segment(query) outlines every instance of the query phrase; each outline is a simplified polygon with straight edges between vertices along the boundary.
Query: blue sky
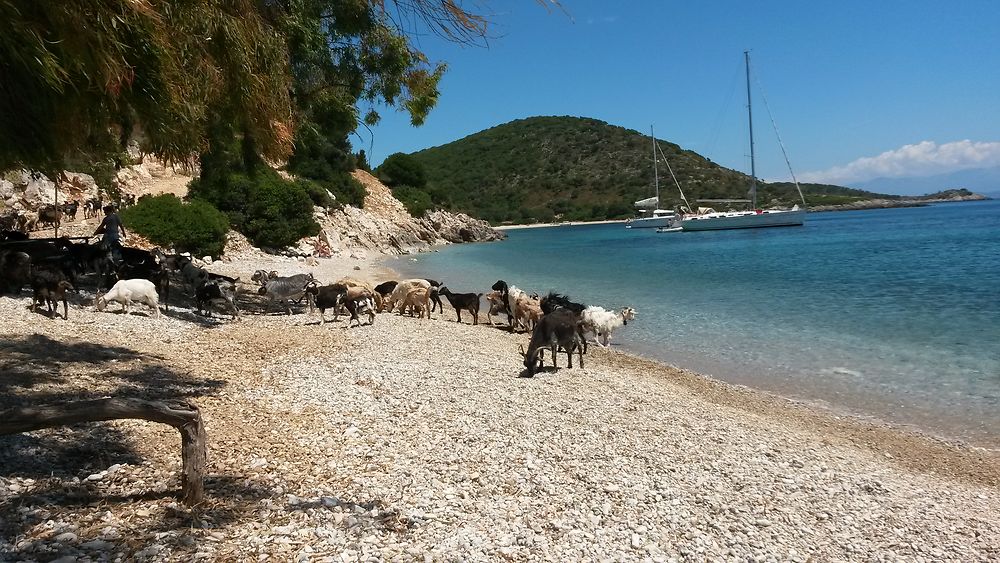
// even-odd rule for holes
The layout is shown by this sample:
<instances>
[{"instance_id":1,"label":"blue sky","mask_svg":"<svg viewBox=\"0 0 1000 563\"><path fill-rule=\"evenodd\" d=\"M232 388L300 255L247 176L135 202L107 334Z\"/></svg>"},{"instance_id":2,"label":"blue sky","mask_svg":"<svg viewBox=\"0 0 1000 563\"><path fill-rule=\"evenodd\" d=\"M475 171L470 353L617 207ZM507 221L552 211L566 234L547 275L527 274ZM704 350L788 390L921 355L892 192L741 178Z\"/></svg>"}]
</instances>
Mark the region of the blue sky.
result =
<instances>
[{"instance_id":1,"label":"blue sky","mask_svg":"<svg viewBox=\"0 0 1000 563\"><path fill-rule=\"evenodd\" d=\"M441 84L441 100L422 127L413 128L404 113L384 109L382 123L352 140L376 165L393 152L410 152L447 143L510 120L541 115L587 116L646 133L654 125L657 138L669 140L733 169L748 170L743 50L750 49L755 80L753 91L758 175L770 180L789 178L761 96L764 92L798 179L849 185L874 178L940 174L962 169L1000 166L1000 2L977 1L710 2L564 0L562 10L548 10L530 0L510 0L489 5L493 26L488 48L460 46L429 36L418 38L418 44L432 60L448 62L449 70Z\"/></svg>"}]
</instances>

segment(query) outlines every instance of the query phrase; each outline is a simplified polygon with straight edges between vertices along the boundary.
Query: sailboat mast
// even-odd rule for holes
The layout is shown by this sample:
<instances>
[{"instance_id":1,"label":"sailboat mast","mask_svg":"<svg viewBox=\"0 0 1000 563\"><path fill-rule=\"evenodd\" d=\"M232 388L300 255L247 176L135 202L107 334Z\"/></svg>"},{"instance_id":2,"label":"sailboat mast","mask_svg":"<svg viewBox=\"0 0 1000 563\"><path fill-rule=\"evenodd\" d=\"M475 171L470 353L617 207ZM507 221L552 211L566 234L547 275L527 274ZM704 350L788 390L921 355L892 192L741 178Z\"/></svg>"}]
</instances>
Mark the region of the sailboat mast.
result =
<instances>
[{"instance_id":1,"label":"sailboat mast","mask_svg":"<svg viewBox=\"0 0 1000 563\"><path fill-rule=\"evenodd\" d=\"M752 113L751 104L750 77L749 56L749 51L744 51L746 72L747 102L749 130L750 153L751 161L751 197L753 209L757 209L757 183L755 169L755 161L754 146Z\"/></svg>"},{"instance_id":2,"label":"sailboat mast","mask_svg":"<svg viewBox=\"0 0 1000 563\"><path fill-rule=\"evenodd\" d=\"M659 200L658 177L657 159L656 148L656 142L653 130L652 124L650 128L651 132L651 137L653 148L654 175L654 179L655 193L657 200L654 208L659 208Z\"/></svg>"}]
</instances>

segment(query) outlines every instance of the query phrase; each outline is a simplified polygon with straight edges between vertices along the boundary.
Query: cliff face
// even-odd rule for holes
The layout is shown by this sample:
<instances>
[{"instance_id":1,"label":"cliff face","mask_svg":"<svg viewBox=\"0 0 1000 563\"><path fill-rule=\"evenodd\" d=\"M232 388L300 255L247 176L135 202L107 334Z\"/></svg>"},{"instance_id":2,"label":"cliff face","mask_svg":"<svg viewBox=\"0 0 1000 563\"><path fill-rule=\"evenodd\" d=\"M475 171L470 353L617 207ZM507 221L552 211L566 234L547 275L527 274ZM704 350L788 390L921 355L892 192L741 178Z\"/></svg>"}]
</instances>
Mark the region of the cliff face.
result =
<instances>
[{"instance_id":1,"label":"cliff face","mask_svg":"<svg viewBox=\"0 0 1000 563\"><path fill-rule=\"evenodd\" d=\"M367 193L363 209L347 206L327 213L318 207L316 217L322 228L320 235L303 241L297 251L310 254L314 249L322 253L327 249L333 255L352 255L360 258L372 254L400 255L429 250L434 245L453 243L501 240L507 236L502 232L494 229L485 221L475 219L464 214L441 211L428 212L423 218L416 219L409 215L402 203L395 199L389 189L368 172L357 170L352 175L366 187Z\"/></svg>"},{"instance_id":2,"label":"cliff face","mask_svg":"<svg viewBox=\"0 0 1000 563\"><path fill-rule=\"evenodd\" d=\"M395 255L426 251L435 245L500 240L507 236L501 231L495 230L486 222L461 213L434 211L419 219L413 218L385 185L369 173L358 170L353 174L367 189L364 209L348 206L328 211L318 207L313 210L322 230L319 236L304 239L287 253L300 255L325 254L361 257L381 254ZM16 170L0 177L0 217L32 214L41 207L54 201L55 184L43 175ZM172 193L183 198L187 193L187 185L192 176L185 172L177 171L148 158L144 163L123 168L116 179L118 189L129 195ZM59 201L81 201L98 196L98 188L93 178L85 174L66 172L66 180L60 180Z\"/></svg>"}]
</instances>

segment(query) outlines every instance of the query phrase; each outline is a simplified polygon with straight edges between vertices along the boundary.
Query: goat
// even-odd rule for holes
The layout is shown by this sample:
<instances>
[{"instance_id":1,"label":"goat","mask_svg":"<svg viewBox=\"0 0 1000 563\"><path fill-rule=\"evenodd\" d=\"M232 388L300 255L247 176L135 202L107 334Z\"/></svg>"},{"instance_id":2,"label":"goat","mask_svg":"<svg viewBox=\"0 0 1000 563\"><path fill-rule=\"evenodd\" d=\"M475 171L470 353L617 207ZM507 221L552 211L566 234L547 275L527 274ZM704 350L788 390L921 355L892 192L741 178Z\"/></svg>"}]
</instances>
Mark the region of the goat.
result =
<instances>
[{"instance_id":1,"label":"goat","mask_svg":"<svg viewBox=\"0 0 1000 563\"><path fill-rule=\"evenodd\" d=\"M431 285L426 279L407 279L399 282L384 303L384 309L391 312L397 303L401 302L412 289L418 288L424 288L430 290Z\"/></svg>"},{"instance_id":2,"label":"goat","mask_svg":"<svg viewBox=\"0 0 1000 563\"><path fill-rule=\"evenodd\" d=\"M0 230L0 242L8 241L12 242L17 241L25 241L29 240L29 236L25 233L15 230L3 229L5 230Z\"/></svg>"},{"instance_id":3,"label":"goat","mask_svg":"<svg viewBox=\"0 0 1000 563\"><path fill-rule=\"evenodd\" d=\"M98 216L102 205L101 199L97 197L88 200L83 204L84 212L84 218L86 219L96 217Z\"/></svg>"},{"instance_id":4,"label":"goat","mask_svg":"<svg viewBox=\"0 0 1000 563\"><path fill-rule=\"evenodd\" d=\"M288 302L296 297L300 298L305 295L306 291L310 284L314 284L315 280L312 274L296 274L296 275L284 277L268 277L262 286L258 289L258 295L265 295L269 297L271 303L276 302L284 303L287 314L291 315L292 311Z\"/></svg>"},{"instance_id":5,"label":"goat","mask_svg":"<svg viewBox=\"0 0 1000 563\"><path fill-rule=\"evenodd\" d=\"M469 311L473 318L473 325L478 325L478 315L480 307L480 298L483 294L471 293L466 293L460 294L451 292L446 286L441 286L439 290L440 294L445 296L457 314L457 322L461 323L461 313L463 309Z\"/></svg>"},{"instance_id":6,"label":"goat","mask_svg":"<svg viewBox=\"0 0 1000 563\"><path fill-rule=\"evenodd\" d=\"M22 287L30 281L32 258L28 253L19 251L0 249L0 295L7 292L20 293Z\"/></svg>"},{"instance_id":7,"label":"goat","mask_svg":"<svg viewBox=\"0 0 1000 563\"><path fill-rule=\"evenodd\" d=\"M348 291L347 287L341 284L331 284L324 286L311 285L306 290L309 296L311 306L319 309L321 316L321 325L325 323L325 310L331 308L335 310L334 322L338 317L336 311L344 300Z\"/></svg>"},{"instance_id":8,"label":"goat","mask_svg":"<svg viewBox=\"0 0 1000 563\"><path fill-rule=\"evenodd\" d=\"M548 314L559 308L567 309L579 316L587 306L570 301L568 297L551 291L549 294L541 298L540 303L541 308L544 314Z\"/></svg>"},{"instance_id":9,"label":"goat","mask_svg":"<svg viewBox=\"0 0 1000 563\"><path fill-rule=\"evenodd\" d=\"M349 328L351 321L357 321L359 327L361 323L357 314L367 312L369 316L369 325L373 324L376 316L374 299L370 293L354 298L346 299L345 306L350 314L350 319L348 323Z\"/></svg>"},{"instance_id":10,"label":"goat","mask_svg":"<svg viewBox=\"0 0 1000 563\"><path fill-rule=\"evenodd\" d=\"M525 328L532 329L537 325L543 315L538 299L530 297L527 295L523 295L515 301L515 322L522 324Z\"/></svg>"},{"instance_id":11,"label":"goat","mask_svg":"<svg viewBox=\"0 0 1000 563\"><path fill-rule=\"evenodd\" d=\"M553 366L557 367L557 359L556 352L557 346L561 347L566 350L568 361L568 368L572 368L572 355L574 350L578 350L580 367L584 368L583 355L585 351L579 329L579 319L572 311L565 309L558 309L549 314L544 315L534 328L527 352L522 352L524 359L524 364L530 377L534 375L537 363L541 367L540 362L537 358L540 351L545 347L551 347L553 358Z\"/></svg>"},{"instance_id":12,"label":"goat","mask_svg":"<svg viewBox=\"0 0 1000 563\"><path fill-rule=\"evenodd\" d=\"M594 342L605 347L610 346L611 333L619 326L627 325L629 320L634 320L636 313L632 307L625 307L618 311L608 311L596 305L585 308L581 315L581 326L584 332L594 332ZM600 343L598 340L598 336L602 337Z\"/></svg>"},{"instance_id":13,"label":"goat","mask_svg":"<svg viewBox=\"0 0 1000 563\"><path fill-rule=\"evenodd\" d=\"M430 279L425 279L430 285L429 299L432 303L431 313L435 310L439 311L443 313L443 304L440 298L440 290L443 285L443 283L439 281ZM429 312L427 317L430 318Z\"/></svg>"},{"instance_id":14,"label":"goat","mask_svg":"<svg viewBox=\"0 0 1000 563\"><path fill-rule=\"evenodd\" d=\"M79 206L79 201L71 201L61 205L60 209L63 215L68 219L75 220L78 210Z\"/></svg>"},{"instance_id":15,"label":"goat","mask_svg":"<svg viewBox=\"0 0 1000 563\"><path fill-rule=\"evenodd\" d=\"M67 290L74 288L63 271L58 267L51 265L40 266L34 265L31 272L31 285L34 292L31 309L35 313L37 305L43 302L46 304L49 316L57 315L58 301L62 301L64 308L63 318L68 320L68 306L65 294Z\"/></svg>"},{"instance_id":16,"label":"goat","mask_svg":"<svg viewBox=\"0 0 1000 563\"><path fill-rule=\"evenodd\" d=\"M147 279L130 279L128 280L120 280L106 293L97 295L95 304L98 311L103 311L107 304L113 301L121 303L123 311L128 314L132 302L142 302L152 308L154 317L159 317L158 298L155 285Z\"/></svg>"},{"instance_id":17,"label":"goat","mask_svg":"<svg viewBox=\"0 0 1000 563\"><path fill-rule=\"evenodd\" d=\"M506 310L505 301L500 291L494 290L485 294L487 301L490 305L487 315L487 319L491 326L495 324L492 319L492 315L499 315L499 313Z\"/></svg>"},{"instance_id":18,"label":"goat","mask_svg":"<svg viewBox=\"0 0 1000 563\"><path fill-rule=\"evenodd\" d=\"M424 318L425 314L429 319L431 310L430 297L431 290L419 287L411 290L402 301L400 307L400 315L403 315L404 311L409 307L411 316L415 309L419 314L419 318Z\"/></svg>"},{"instance_id":19,"label":"goat","mask_svg":"<svg viewBox=\"0 0 1000 563\"><path fill-rule=\"evenodd\" d=\"M510 286L503 280L498 280L492 287L493 290L500 292L504 302L504 309L508 317L509 328L512 332L518 323L515 314L515 305L518 299L525 295L525 292L515 286Z\"/></svg>"},{"instance_id":20,"label":"goat","mask_svg":"<svg viewBox=\"0 0 1000 563\"><path fill-rule=\"evenodd\" d=\"M370 283L349 277L343 277L334 283L343 285L349 288L362 288L368 291L373 298L376 305L376 310L381 309L383 303L383 299L382 295L374 290Z\"/></svg>"},{"instance_id":21,"label":"goat","mask_svg":"<svg viewBox=\"0 0 1000 563\"><path fill-rule=\"evenodd\" d=\"M195 296L196 306L199 314L205 311L206 316L211 317L210 304L224 304L228 306L232 313L232 318L235 320L239 318L239 311L235 302L235 298L237 291L237 287L235 282L228 282L224 280L215 279L206 281L200 284L195 291Z\"/></svg>"},{"instance_id":22,"label":"goat","mask_svg":"<svg viewBox=\"0 0 1000 563\"><path fill-rule=\"evenodd\" d=\"M169 310L169 274L165 266L159 263L147 264L148 263L134 264L124 263L118 270L117 274L119 279L145 279L153 282L156 286L158 294L162 299L165 306L165 310Z\"/></svg>"},{"instance_id":23,"label":"goat","mask_svg":"<svg viewBox=\"0 0 1000 563\"><path fill-rule=\"evenodd\" d=\"M59 226L62 218L62 213L58 206L52 205L47 205L37 211L37 223L42 226L57 227Z\"/></svg>"},{"instance_id":24,"label":"goat","mask_svg":"<svg viewBox=\"0 0 1000 563\"><path fill-rule=\"evenodd\" d=\"M251 277L251 281L255 282L262 286L270 279L279 277L277 271L267 271L262 269L260 270L256 270Z\"/></svg>"}]
</instances>

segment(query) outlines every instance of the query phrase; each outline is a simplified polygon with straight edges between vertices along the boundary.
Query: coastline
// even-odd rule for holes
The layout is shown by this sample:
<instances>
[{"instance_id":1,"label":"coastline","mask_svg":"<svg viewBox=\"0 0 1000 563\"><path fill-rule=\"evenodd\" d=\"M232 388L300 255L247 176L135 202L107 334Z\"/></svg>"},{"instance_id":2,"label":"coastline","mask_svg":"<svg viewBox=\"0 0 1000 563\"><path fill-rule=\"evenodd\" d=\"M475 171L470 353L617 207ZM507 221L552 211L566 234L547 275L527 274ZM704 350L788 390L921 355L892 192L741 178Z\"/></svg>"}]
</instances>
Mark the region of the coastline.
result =
<instances>
[{"instance_id":1,"label":"coastline","mask_svg":"<svg viewBox=\"0 0 1000 563\"><path fill-rule=\"evenodd\" d=\"M550 223L539 223L512 225L507 225L493 226L494 229L503 231L506 230L513 230L537 228L564 226L593 225L623 223L627 221L623 219L621 220L610 220L588 221L574 221Z\"/></svg>"},{"instance_id":2,"label":"coastline","mask_svg":"<svg viewBox=\"0 0 1000 563\"><path fill-rule=\"evenodd\" d=\"M717 401L721 404L739 405L749 410L772 417L778 422L793 419L804 425L828 429L847 436L878 436L878 442L858 442L877 450L884 447L886 451L894 451L899 457L918 467L928 465L921 462L929 451L938 452L929 457L941 460L941 452L936 449L939 445L949 451L965 450L992 453L1000 463L1000 448L970 444L960 439L935 434L912 426L893 423L870 415L863 415L806 399L786 396L779 393L742 384L728 382L713 376L680 367L633 350L614 349L606 352L623 359L625 364L636 367L636 372L679 375L675 380L708 400ZM401 275L385 262L403 257L383 257L377 261L379 269L373 273L372 282L403 279ZM1000 464L988 481L990 485L1000 486ZM898 443L919 450L925 448L932 448L912 456L906 448L897 448ZM530 333L523 333L524 345L530 338ZM480 323L486 322L485 316L480 314ZM544 227L549 225L538 225L524 228ZM968 473L966 468L958 473ZM979 459L978 454L972 459Z\"/></svg>"},{"instance_id":3,"label":"coastline","mask_svg":"<svg viewBox=\"0 0 1000 563\"><path fill-rule=\"evenodd\" d=\"M69 319L46 319L29 311L24 297L1 299L0 359L5 357L10 393L0 398L0 408L62 397L125 395L188 400L200 406L208 433L207 502L193 511L174 502L180 464L175 432L154 423L116 421L0 437L0 554L25 560L51 554L91 557L103 548L124 558L218 559L333 557L352 559L541 559L748 558L804 561L812 559L927 558L987 559L1000 550L1000 454L830 412L622 352L591 347L583 366L551 368L525 379L517 349L529 336L486 325L458 324L450 307L430 320L381 313L373 325L347 329L345 319L318 327L318 315L257 312L262 303L247 304L241 321L201 318L183 306L151 319L141 311L126 316L73 302ZM376 282L395 273L377 260L324 259L316 266L281 257L235 256L211 269L242 276L260 268L312 272L325 283L346 275ZM101 459L71 453L80 448L107 451ZM39 358L40 347L58 360Z\"/></svg>"}]
</instances>

